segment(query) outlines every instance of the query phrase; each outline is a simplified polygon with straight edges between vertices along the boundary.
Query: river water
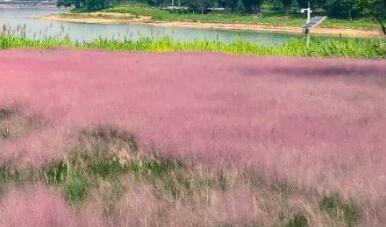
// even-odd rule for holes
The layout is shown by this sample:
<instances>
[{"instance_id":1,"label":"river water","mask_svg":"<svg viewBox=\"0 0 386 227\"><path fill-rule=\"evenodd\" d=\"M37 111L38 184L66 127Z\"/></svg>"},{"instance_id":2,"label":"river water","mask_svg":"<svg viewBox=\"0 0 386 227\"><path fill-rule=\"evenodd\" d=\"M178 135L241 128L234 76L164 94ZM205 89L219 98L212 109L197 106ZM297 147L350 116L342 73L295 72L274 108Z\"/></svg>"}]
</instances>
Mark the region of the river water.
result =
<instances>
[{"instance_id":1,"label":"river water","mask_svg":"<svg viewBox=\"0 0 386 227\"><path fill-rule=\"evenodd\" d=\"M57 37L62 38L67 37L74 41L80 41L80 42L93 40L98 38L117 39L128 39L137 40L144 37L153 38L171 37L176 40L188 41L195 40L218 40L228 42L238 39L249 41L258 42L265 44L279 44L286 41L294 35L264 32L244 32L217 30L201 29L170 27L158 27L153 25L139 24L112 25L100 24L90 24L72 23L49 21L33 18L35 17L50 14L60 13L64 11L54 8L0 8L0 26L5 25L15 30L20 26L25 26L26 34L29 38L41 39L42 38Z\"/></svg>"}]
</instances>

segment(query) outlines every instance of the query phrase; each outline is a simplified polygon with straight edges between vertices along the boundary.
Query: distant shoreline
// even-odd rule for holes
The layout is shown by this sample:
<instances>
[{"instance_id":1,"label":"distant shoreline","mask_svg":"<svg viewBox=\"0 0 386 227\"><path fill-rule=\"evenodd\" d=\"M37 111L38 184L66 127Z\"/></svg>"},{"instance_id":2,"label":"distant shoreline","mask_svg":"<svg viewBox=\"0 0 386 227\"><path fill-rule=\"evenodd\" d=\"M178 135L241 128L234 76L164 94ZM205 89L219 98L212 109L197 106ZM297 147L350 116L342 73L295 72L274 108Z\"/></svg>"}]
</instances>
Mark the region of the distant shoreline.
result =
<instances>
[{"instance_id":1,"label":"distant shoreline","mask_svg":"<svg viewBox=\"0 0 386 227\"><path fill-rule=\"evenodd\" d=\"M241 31L268 32L299 34L303 33L302 27L281 26L277 26L258 24L236 24L214 23L188 22L176 21L178 22L158 21L151 20L151 17L136 17L130 14L116 13L104 13L98 12L96 13L68 13L43 16L37 18L41 19L55 21L77 23L102 24L146 24L163 27L176 27L187 28L210 29L218 30ZM371 37L376 38L381 37L380 32L375 30L342 29L340 28L316 28L311 32L314 34L328 36L356 37L369 38Z\"/></svg>"},{"instance_id":2,"label":"distant shoreline","mask_svg":"<svg viewBox=\"0 0 386 227\"><path fill-rule=\"evenodd\" d=\"M41 4L23 3L11 3L0 2L0 9L16 9L31 8L48 9L57 9L57 8L56 4L49 3Z\"/></svg>"}]
</instances>

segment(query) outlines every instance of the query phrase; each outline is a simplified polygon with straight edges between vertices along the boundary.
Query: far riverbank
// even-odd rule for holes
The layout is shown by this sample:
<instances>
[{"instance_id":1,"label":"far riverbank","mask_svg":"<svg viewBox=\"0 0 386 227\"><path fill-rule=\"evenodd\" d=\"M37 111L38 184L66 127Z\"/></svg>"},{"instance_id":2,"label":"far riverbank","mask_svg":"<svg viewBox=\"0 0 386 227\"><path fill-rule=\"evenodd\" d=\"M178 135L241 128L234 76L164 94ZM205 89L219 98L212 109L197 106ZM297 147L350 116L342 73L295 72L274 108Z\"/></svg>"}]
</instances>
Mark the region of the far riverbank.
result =
<instances>
[{"instance_id":1,"label":"far riverbank","mask_svg":"<svg viewBox=\"0 0 386 227\"><path fill-rule=\"evenodd\" d=\"M54 21L78 23L99 24L145 24L164 27L178 27L187 28L210 29L218 30L241 31L268 32L288 33L295 34L300 34L304 31L301 27L289 26L278 26L263 24L222 23L179 21L161 21L153 20L151 16L139 16L126 13L96 12L92 13L68 13L40 16L39 19ZM328 36L359 37L382 37L380 31L374 30L365 30L345 28L332 28L321 27L313 29L313 34Z\"/></svg>"}]
</instances>

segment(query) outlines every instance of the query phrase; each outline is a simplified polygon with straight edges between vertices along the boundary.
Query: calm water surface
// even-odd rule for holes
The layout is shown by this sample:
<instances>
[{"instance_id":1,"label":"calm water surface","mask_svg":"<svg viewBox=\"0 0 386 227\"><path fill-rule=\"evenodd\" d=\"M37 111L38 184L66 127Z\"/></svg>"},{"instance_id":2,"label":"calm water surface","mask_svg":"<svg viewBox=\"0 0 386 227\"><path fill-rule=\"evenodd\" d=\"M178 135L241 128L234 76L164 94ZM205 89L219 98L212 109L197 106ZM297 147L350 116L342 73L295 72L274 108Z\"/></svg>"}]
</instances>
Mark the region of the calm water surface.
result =
<instances>
[{"instance_id":1,"label":"calm water surface","mask_svg":"<svg viewBox=\"0 0 386 227\"><path fill-rule=\"evenodd\" d=\"M288 40L292 35L274 33L260 32L243 32L185 28L171 27L159 27L152 25L139 24L113 25L91 24L71 23L48 21L38 19L34 19L34 17L50 14L59 13L64 11L54 8L0 8L0 26L6 25L14 29L20 26L26 26L27 37L38 39L52 37L57 37L62 38L67 37L75 41L89 41L97 38L120 39L130 39L135 40L146 37L150 38L173 37L173 39L185 41L200 39L201 40L218 40L228 42L238 39L263 43L264 44L279 44Z\"/></svg>"}]
</instances>

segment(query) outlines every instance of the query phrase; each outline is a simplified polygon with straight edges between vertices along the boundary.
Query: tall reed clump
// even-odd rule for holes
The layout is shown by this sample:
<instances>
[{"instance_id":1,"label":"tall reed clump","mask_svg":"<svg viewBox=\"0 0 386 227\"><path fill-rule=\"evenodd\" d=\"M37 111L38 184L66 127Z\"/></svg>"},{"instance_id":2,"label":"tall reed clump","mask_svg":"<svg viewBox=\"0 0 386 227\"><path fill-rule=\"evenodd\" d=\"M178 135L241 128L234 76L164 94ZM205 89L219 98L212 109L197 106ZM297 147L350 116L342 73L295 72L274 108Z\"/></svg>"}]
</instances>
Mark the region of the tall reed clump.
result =
<instances>
[{"instance_id":1,"label":"tall reed clump","mask_svg":"<svg viewBox=\"0 0 386 227\"><path fill-rule=\"evenodd\" d=\"M69 47L74 47L77 45L69 40L63 39L60 39L62 40L52 38L41 40L37 40L29 39L25 37L21 36L0 36L0 49L15 48L48 48Z\"/></svg>"},{"instance_id":2,"label":"tall reed clump","mask_svg":"<svg viewBox=\"0 0 386 227\"><path fill-rule=\"evenodd\" d=\"M316 39L308 46L305 44L305 40L301 38L294 38L283 44L277 45L265 45L246 41L238 40L228 43L220 41L195 40L193 41L177 41L167 37L159 39L144 38L137 40L111 40L99 38L90 42L75 42L68 39L62 39L50 38L42 40L37 40L29 39L24 36L17 36L5 34L0 35L0 49L13 48L58 48L62 47L79 48L90 48L105 49L115 51L132 51L155 52L174 52L193 51L216 52L243 55L272 56L320 57L340 57L363 58L386 58L386 45L379 39L349 39L344 38Z\"/></svg>"}]
</instances>

